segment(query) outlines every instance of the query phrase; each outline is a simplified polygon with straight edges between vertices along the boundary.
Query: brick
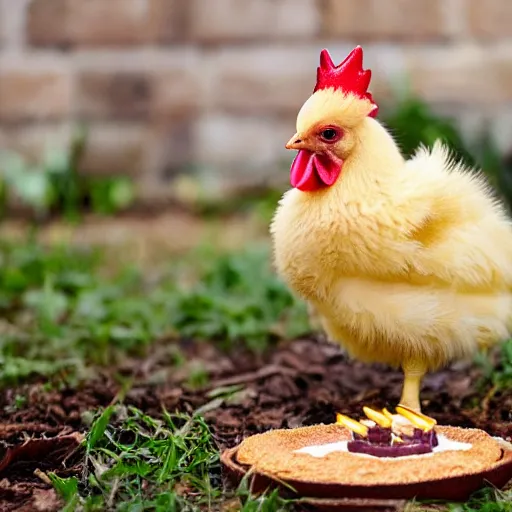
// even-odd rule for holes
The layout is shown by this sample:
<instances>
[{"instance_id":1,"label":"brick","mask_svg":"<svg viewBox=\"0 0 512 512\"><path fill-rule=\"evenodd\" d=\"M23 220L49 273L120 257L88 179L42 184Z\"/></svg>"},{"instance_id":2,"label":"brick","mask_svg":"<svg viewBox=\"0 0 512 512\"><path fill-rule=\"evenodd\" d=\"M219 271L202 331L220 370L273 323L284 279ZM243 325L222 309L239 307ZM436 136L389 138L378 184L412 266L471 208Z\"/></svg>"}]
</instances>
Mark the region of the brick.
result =
<instances>
[{"instance_id":1,"label":"brick","mask_svg":"<svg viewBox=\"0 0 512 512\"><path fill-rule=\"evenodd\" d=\"M141 43L146 41L148 37L149 6L147 0L68 0L69 5L68 10L69 14L68 23L71 42L75 41L81 45L93 46L102 45L124 45Z\"/></svg>"},{"instance_id":2,"label":"brick","mask_svg":"<svg viewBox=\"0 0 512 512\"><path fill-rule=\"evenodd\" d=\"M510 59L510 48L503 55L499 54L494 56L494 57L489 64L492 69L491 76L496 80L497 98L492 99L496 103L504 103L512 101L512 62ZM482 58L483 61L487 56L483 55ZM484 48L483 52L486 54L487 52Z\"/></svg>"},{"instance_id":3,"label":"brick","mask_svg":"<svg viewBox=\"0 0 512 512\"><path fill-rule=\"evenodd\" d=\"M81 72L77 78L76 112L83 119L143 119L149 115L151 98L151 80L146 74L133 72Z\"/></svg>"},{"instance_id":4,"label":"brick","mask_svg":"<svg viewBox=\"0 0 512 512\"><path fill-rule=\"evenodd\" d=\"M55 148L59 149L67 147L71 139L72 131L71 124L63 122L45 122L34 124L28 124L4 125L0 126L0 147L20 154L32 162L40 162L45 150Z\"/></svg>"},{"instance_id":5,"label":"brick","mask_svg":"<svg viewBox=\"0 0 512 512\"><path fill-rule=\"evenodd\" d=\"M498 105L512 100L512 63L506 55L494 54L489 55L485 48L469 48L465 47L460 49L446 50L434 50L419 52L410 55L410 80L413 91L419 94L428 101L466 105L480 104L487 105Z\"/></svg>"},{"instance_id":6,"label":"brick","mask_svg":"<svg viewBox=\"0 0 512 512\"><path fill-rule=\"evenodd\" d=\"M210 63L214 73L214 81L211 88L210 101L213 107L235 114L278 113L289 114L296 113L307 98L313 92L319 55L318 47L294 49L238 47L222 50L211 56Z\"/></svg>"},{"instance_id":7,"label":"brick","mask_svg":"<svg viewBox=\"0 0 512 512\"><path fill-rule=\"evenodd\" d=\"M80 172L89 175L127 175L137 177L145 172L146 150L148 143L148 130L146 126L138 124L93 123L88 125L85 151L80 166ZM9 149L25 156L31 161L36 162L40 161L46 149L51 148L63 149L70 143L74 128L73 123L65 122L56 122L33 125L23 125L8 127L4 126L0 127L0 147Z\"/></svg>"},{"instance_id":8,"label":"brick","mask_svg":"<svg viewBox=\"0 0 512 512\"><path fill-rule=\"evenodd\" d=\"M227 169L237 169L237 173L241 176L250 174L256 170L275 168L280 160L291 160L291 152L286 150L284 146L294 132L295 126L294 119L280 119L268 117L252 117L216 114L202 118L196 125L195 143L196 155L199 163L209 166L213 165L222 170L225 165Z\"/></svg>"},{"instance_id":9,"label":"brick","mask_svg":"<svg viewBox=\"0 0 512 512\"><path fill-rule=\"evenodd\" d=\"M181 118L193 115L198 112L204 107L205 87L205 81L200 69L194 69L184 60L181 66L177 66L173 69L158 71L152 76L153 97L152 108L152 116L154 119L177 118Z\"/></svg>"},{"instance_id":10,"label":"brick","mask_svg":"<svg viewBox=\"0 0 512 512\"><path fill-rule=\"evenodd\" d=\"M510 158L512 154L512 110L509 106L508 108L500 108L498 112L493 113L491 120L490 119L492 139L499 150Z\"/></svg>"},{"instance_id":11,"label":"brick","mask_svg":"<svg viewBox=\"0 0 512 512\"><path fill-rule=\"evenodd\" d=\"M311 37L318 33L320 26L320 20L315 0L245 0L241 2L237 0L215 0L215 2L204 2L204 0L190 0L192 5L192 11L190 15L191 25L191 35L196 40L215 42L244 40L302 38Z\"/></svg>"},{"instance_id":12,"label":"brick","mask_svg":"<svg viewBox=\"0 0 512 512\"><path fill-rule=\"evenodd\" d=\"M295 130L295 119L288 119L267 117L252 117L217 114L201 119L196 126L195 151L201 194L210 198L235 197L241 190L268 184L285 188L289 183L289 168L294 154L283 147Z\"/></svg>"},{"instance_id":13,"label":"brick","mask_svg":"<svg viewBox=\"0 0 512 512\"><path fill-rule=\"evenodd\" d=\"M0 50L6 45L8 38L8 18L7 20L8 12L8 7L5 0L0 0Z\"/></svg>"},{"instance_id":14,"label":"brick","mask_svg":"<svg viewBox=\"0 0 512 512\"><path fill-rule=\"evenodd\" d=\"M478 37L493 39L512 37L512 2L509 0L469 0L468 13L468 21L470 32Z\"/></svg>"},{"instance_id":15,"label":"brick","mask_svg":"<svg viewBox=\"0 0 512 512\"><path fill-rule=\"evenodd\" d=\"M19 51L23 45L25 21L25 16L28 4L31 0L17 0L14 2L11 0L0 0L0 47L4 47L7 50Z\"/></svg>"},{"instance_id":16,"label":"brick","mask_svg":"<svg viewBox=\"0 0 512 512\"><path fill-rule=\"evenodd\" d=\"M94 123L88 125L86 149L80 165L80 172L91 175L124 175L135 176L140 175L145 171L146 149L148 134L147 127L136 123L130 124L104 123Z\"/></svg>"},{"instance_id":17,"label":"brick","mask_svg":"<svg viewBox=\"0 0 512 512\"><path fill-rule=\"evenodd\" d=\"M69 114L71 109L72 91L72 82L70 75L58 73L42 72L7 71L3 70L0 73L0 120L8 122L16 122L34 120L58 119Z\"/></svg>"},{"instance_id":18,"label":"brick","mask_svg":"<svg viewBox=\"0 0 512 512\"><path fill-rule=\"evenodd\" d=\"M26 23L27 39L30 44L37 46L62 46L70 44L70 40L67 23L68 13L68 0L32 0L29 6Z\"/></svg>"},{"instance_id":19,"label":"brick","mask_svg":"<svg viewBox=\"0 0 512 512\"><path fill-rule=\"evenodd\" d=\"M148 166L151 170L152 176L152 181L159 184L169 181L179 174L187 171L194 159L195 152L194 141L194 121L178 120L170 123L159 123L154 126L148 141Z\"/></svg>"},{"instance_id":20,"label":"brick","mask_svg":"<svg viewBox=\"0 0 512 512\"><path fill-rule=\"evenodd\" d=\"M151 31L153 27L154 12L150 3L155 0L33 0L29 8L27 24L27 39L32 45L41 46L112 46L133 45L148 42L152 36Z\"/></svg>"},{"instance_id":21,"label":"brick","mask_svg":"<svg viewBox=\"0 0 512 512\"><path fill-rule=\"evenodd\" d=\"M191 12L189 0L151 0L150 7L150 31L152 41L158 43L171 43L187 39L190 33L191 19Z\"/></svg>"},{"instance_id":22,"label":"brick","mask_svg":"<svg viewBox=\"0 0 512 512\"><path fill-rule=\"evenodd\" d=\"M316 69L319 63L319 45L315 44L293 48L285 48L272 46L263 48L241 47L222 49L210 56L209 61L213 70L213 75L209 98L209 103L213 108L234 114L256 114L260 113L277 114L294 117L302 105L312 93L316 79ZM403 57L400 49L387 49L373 48L365 52L365 66L371 67L374 72L370 89L378 102L390 96L388 80L398 73L403 73ZM330 53L336 62L340 62L354 46L350 45L329 44Z\"/></svg>"},{"instance_id":23,"label":"brick","mask_svg":"<svg viewBox=\"0 0 512 512\"><path fill-rule=\"evenodd\" d=\"M405 40L409 41L435 39L445 35L442 0L324 0L322 14L323 34L329 37L342 37L357 38L361 41L368 40Z\"/></svg>"}]
</instances>

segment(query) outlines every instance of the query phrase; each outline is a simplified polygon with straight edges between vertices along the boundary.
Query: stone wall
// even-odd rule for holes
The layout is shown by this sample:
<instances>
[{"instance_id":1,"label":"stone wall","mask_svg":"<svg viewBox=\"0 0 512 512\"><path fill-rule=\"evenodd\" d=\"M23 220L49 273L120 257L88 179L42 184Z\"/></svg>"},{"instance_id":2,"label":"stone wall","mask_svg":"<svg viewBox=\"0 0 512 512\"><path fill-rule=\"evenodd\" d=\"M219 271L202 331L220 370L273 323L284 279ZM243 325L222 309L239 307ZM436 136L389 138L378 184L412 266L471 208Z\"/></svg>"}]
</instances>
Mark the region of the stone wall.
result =
<instances>
[{"instance_id":1,"label":"stone wall","mask_svg":"<svg viewBox=\"0 0 512 512\"><path fill-rule=\"evenodd\" d=\"M293 132L296 113L313 88L320 49L328 46L335 60L341 60L356 43L365 48L365 65L373 70L372 92L380 103L390 100L394 86L407 79L411 88L440 111L458 118L468 134L489 121L502 150L512 150L512 0L0 0L0 147L14 148L36 158L46 144L63 144L75 122L82 121L89 127L89 143L82 171L90 173L126 173L135 176L147 196L168 192L174 177L182 173L201 175L209 191L221 185L251 183L287 175L283 167L293 157L282 147Z\"/></svg>"}]
</instances>

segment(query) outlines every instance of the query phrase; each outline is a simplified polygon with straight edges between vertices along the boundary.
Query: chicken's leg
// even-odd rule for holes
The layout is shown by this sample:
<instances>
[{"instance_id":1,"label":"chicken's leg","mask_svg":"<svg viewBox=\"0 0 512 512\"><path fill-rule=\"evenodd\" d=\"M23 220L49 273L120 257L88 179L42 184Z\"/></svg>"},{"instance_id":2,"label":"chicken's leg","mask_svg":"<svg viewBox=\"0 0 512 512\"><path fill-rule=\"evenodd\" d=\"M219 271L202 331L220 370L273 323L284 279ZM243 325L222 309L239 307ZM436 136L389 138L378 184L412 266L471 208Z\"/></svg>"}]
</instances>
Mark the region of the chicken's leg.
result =
<instances>
[{"instance_id":1,"label":"chicken's leg","mask_svg":"<svg viewBox=\"0 0 512 512\"><path fill-rule=\"evenodd\" d=\"M424 366L420 363L415 362L413 363L406 363L402 366L404 374L404 382L402 394L399 405L405 406L416 411L421 412L420 395L421 383L422 379L426 372Z\"/></svg>"}]
</instances>

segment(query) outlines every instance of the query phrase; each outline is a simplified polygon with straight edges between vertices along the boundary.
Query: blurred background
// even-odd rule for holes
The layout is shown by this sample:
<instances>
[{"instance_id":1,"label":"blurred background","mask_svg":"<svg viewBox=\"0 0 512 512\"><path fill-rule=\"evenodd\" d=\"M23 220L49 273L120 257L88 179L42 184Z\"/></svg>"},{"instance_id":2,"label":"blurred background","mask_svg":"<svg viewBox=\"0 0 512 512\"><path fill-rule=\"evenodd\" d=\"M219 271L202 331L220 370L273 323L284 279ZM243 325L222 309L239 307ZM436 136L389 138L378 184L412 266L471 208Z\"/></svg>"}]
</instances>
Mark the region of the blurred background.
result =
<instances>
[{"instance_id":1,"label":"blurred background","mask_svg":"<svg viewBox=\"0 0 512 512\"><path fill-rule=\"evenodd\" d=\"M24 446L63 431L86 436L86 455L73 466L67 450L42 451L19 472L10 466L0 448L1 510L59 510L41 505L40 490L51 494L50 481L70 510L165 510L289 510L272 495L252 508L241 508L239 498L222 488L218 452L247 435L275 428L333 421L335 411L360 415L361 403L395 404L399 399L401 376L392 370L353 363L314 333L304 304L292 295L272 269L268 226L280 195L289 187L289 168L294 154L283 147L294 133L296 115L314 88L320 51L326 46L337 64L359 43L364 49L364 66L374 71L370 88L380 108L379 119L388 126L407 155L441 137L466 164L482 168L505 201L512 205L512 0L0 0L0 403L0 447ZM427 410L443 424L477 427L512 441L512 343L511 339L491 354L479 356L475 365L457 365L426 379L423 394ZM479 496L472 504L450 510L510 510L512 492Z\"/></svg>"},{"instance_id":2,"label":"blurred background","mask_svg":"<svg viewBox=\"0 0 512 512\"><path fill-rule=\"evenodd\" d=\"M421 142L430 143L439 136L448 140L469 162L483 165L501 190L508 194L510 175L507 160L512 149L512 2L501 0L265 0L0 0L0 167L9 195L44 217L44 209L74 209L73 200L98 212L118 211L135 202L153 205L174 202L220 201L269 188L283 190L288 184L288 167L293 155L283 148L294 128L296 114L313 89L320 50L327 46L338 63L358 43L365 48L365 66L373 70L372 90L382 109L381 119L388 123L408 153ZM78 190L72 190L70 172L80 174Z\"/></svg>"}]
</instances>

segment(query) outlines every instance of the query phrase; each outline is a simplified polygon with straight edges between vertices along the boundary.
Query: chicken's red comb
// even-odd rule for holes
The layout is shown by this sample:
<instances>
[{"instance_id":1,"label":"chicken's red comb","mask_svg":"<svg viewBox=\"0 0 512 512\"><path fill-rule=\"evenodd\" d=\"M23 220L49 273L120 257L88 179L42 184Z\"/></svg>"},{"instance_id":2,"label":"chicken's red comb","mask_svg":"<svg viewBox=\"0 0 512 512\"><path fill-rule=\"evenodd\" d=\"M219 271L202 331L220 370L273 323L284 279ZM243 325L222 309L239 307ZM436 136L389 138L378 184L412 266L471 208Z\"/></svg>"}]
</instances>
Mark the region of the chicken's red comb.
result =
<instances>
[{"instance_id":1,"label":"chicken's red comb","mask_svg":"<svg viewBox=\"0 0 512 512\"><path fill-rule=\"evenodd\" d=\"M378 107L374 102L371 94L367 91L371 78L371 70L363 70L362 65L363 55L363 51L361 47L357 45L339 66L335 66L327 49L322 50L320 56L320 65L317 69L317 81L314 91L331 88L338 89L346 93L352 93L360 98L369 100L374 106L374 108L369 115L373 117L378 113Z\"/></svg>"}]
</instances>

